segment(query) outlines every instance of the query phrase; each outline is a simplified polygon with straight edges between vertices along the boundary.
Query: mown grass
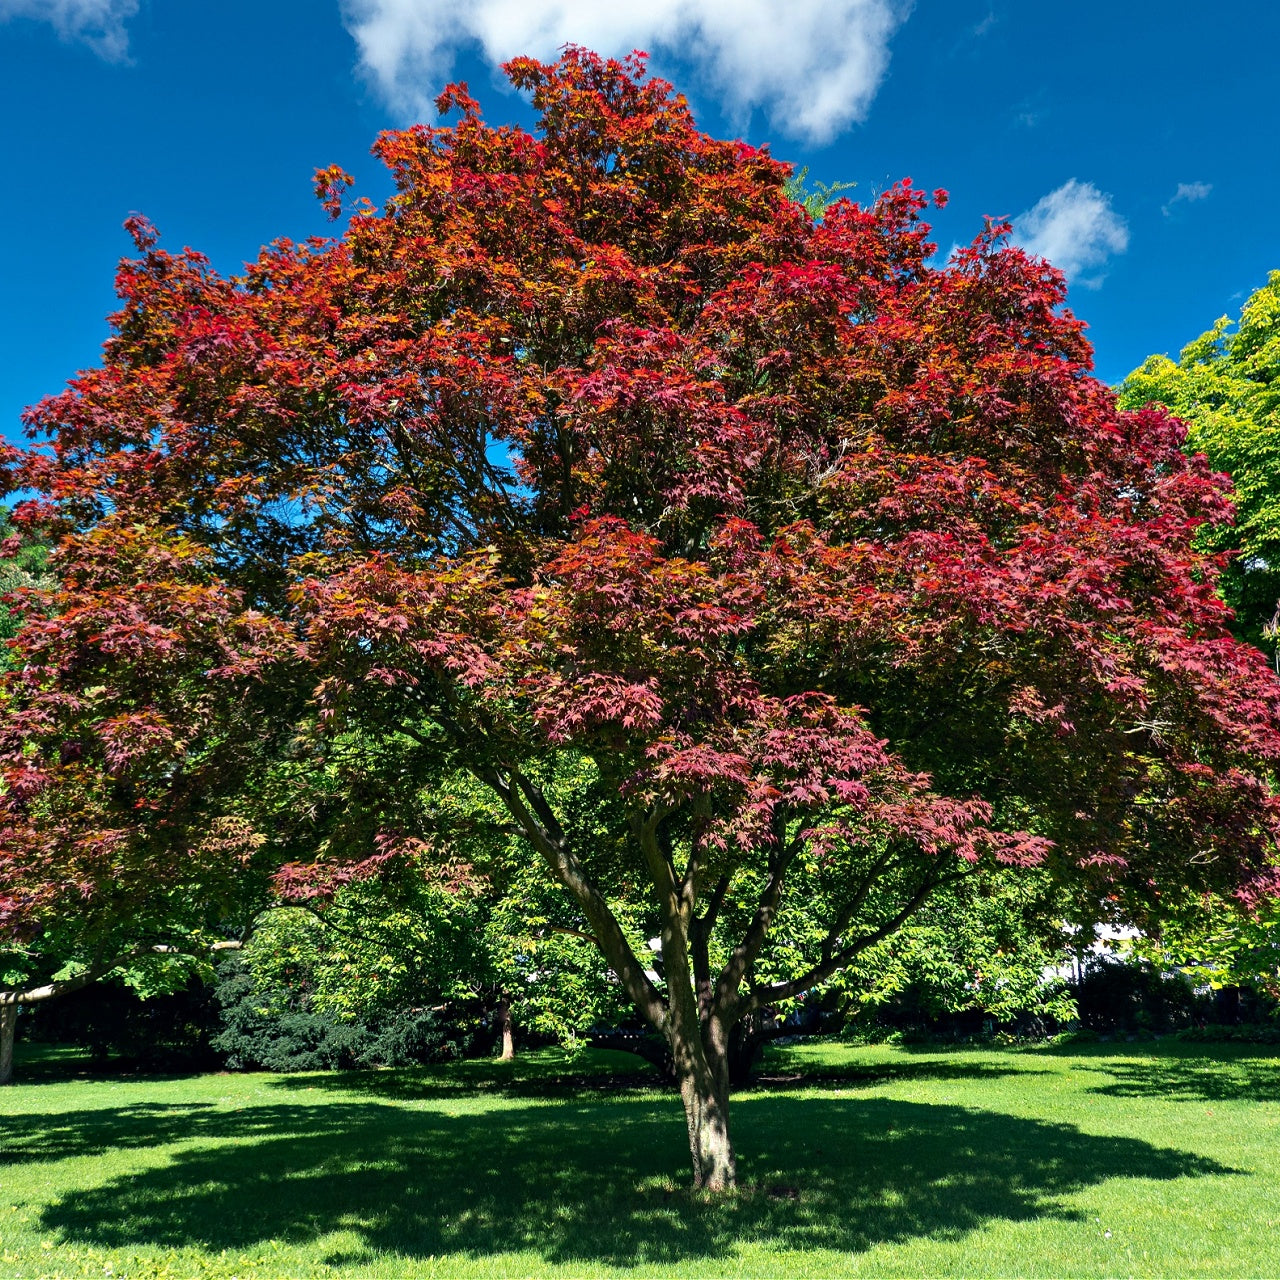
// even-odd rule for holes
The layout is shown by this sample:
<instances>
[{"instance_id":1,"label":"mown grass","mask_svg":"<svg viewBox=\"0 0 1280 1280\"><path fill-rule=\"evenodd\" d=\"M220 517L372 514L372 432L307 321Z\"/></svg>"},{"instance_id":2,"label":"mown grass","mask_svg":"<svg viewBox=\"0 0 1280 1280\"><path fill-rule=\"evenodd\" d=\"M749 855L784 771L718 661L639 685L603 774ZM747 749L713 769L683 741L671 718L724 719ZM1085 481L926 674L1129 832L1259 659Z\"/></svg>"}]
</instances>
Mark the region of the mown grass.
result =
<instances>
[{"instance_id":1,"label":"mown grass","mask_svg":"<svg viewBox=\"0 0 1280 1280\"><path fill-rule=\"evenodd\" d=\"M1280 1275L1280 1057L1274 1051L1161 1043L1029 1051L928 1051L824 1044L773 1051L757 1087L735 1098L734 1119L745 1190L712 1202L690 1195L680 1109L633 1058L597 1052L572 1061L548 1051L514 1064L468 1063L434 1070L296 1076L224 1075L162 1079L69 1079L67 1062L22 1064L26 1080L0 1094L0 1276L411 1276Z\"/></svg>"}]
</instances>

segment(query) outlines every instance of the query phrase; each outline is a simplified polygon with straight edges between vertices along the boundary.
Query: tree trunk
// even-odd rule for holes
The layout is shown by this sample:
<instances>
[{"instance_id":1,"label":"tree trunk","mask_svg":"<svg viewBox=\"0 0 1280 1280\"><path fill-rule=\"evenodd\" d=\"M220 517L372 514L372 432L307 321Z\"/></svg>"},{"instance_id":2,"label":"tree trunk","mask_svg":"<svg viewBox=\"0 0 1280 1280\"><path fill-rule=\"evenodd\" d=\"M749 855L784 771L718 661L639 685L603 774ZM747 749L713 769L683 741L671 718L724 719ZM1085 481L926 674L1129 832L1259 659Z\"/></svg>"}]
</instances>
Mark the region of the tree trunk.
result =
<instances>
[{"instance_id":1,"label":"tree trunk","mask_svg":"<svg viewBox=\"0 0 1280 1280\"><path fill-rule=\"evenodd\" d=\"M712 994L702 951L696 940L692 952L689 945L688 909L673 905L663 926L661 950L668 996L668 1011L664 1028L672 1053L687 1124L695 1189L716 1192L731 1190L736 1184L736 1165L729 1129L728 1025ZM695 984L694 966L703 971Z\"/></svg>"},{"instance_id":2,"label":"tree trunk","mask_svg":"<svg viewBox=\"0 0 1280 1280\"><path fill-rule=\"evenodd\" d=\"M761 1049L765 1043L778 1035L779 1029L777 1022L770 1012L755 1010L736 1024L730 1033L727 1052L728 1068L730 1087L741 1088L748 1084Z\"/></svg>"},{"instance_id":3,"label":"tree trunk","mask_svg":"<svg viewBox=\"0 0 1280 1280\"><path fill-rule=\"evenodd\" d=\"M0 1004L0 1086L11 1084L13 1077L13 1060L18 1008L16 1004Z\"/></svg>"},{"instance_id":4,"label":"tree trunk","mask_svg":"<svg viewBox=\"0 0 1280 1280\"><path fill-rule=\"evenodd\" d=\"M500 1056L502 1061L511 1061L515 1059L514 1028L509 998L504 996L500 999L497 1009L496 1015L501 1035L501 1043L502 1047Z\"/></svg>"},{"instance_id":5,"label":"tree trunk","mask_svg":"<svg viewBox=\"0 0 1280 1280\"><path fill-rule=\"evenodd\" d=\"M736 1186L736 1163L730 1135L727 1073L714 1071L701 1045L681 1046L674 1046L681 1096L687 1124L695 1188L710 1191L726 1191Z\"/></svg>"}]
</instances>

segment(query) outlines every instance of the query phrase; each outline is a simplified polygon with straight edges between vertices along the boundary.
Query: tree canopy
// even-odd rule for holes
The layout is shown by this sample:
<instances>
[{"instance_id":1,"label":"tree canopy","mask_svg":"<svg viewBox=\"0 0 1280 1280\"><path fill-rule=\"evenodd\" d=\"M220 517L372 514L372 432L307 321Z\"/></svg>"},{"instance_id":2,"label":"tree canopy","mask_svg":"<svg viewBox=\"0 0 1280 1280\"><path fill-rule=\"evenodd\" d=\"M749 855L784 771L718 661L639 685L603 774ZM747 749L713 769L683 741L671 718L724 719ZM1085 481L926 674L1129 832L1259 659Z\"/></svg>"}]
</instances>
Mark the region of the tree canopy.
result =
<instances>
[{"instance_id":1,"label":"tree canopy","mask_svg":"<svg viewBox=\"0 0 1280 1280\"><path fill-rule=\"evenodd\" d=\"M476 823L496 824L559 887L638 1012L672 1046L698 1186L732 1184L727 1055L736 1029L761 1008L813 988L891 934L936 893L994 868L1040 867L1071 882L1096 912L1145 922L1181 896L1216 889L1251 900L1275 887L1280 686L1261 654L1231 638L1214 558L1194 545L1196 530L1228 512L1228 492L1164 410L1124 411L1097 380L1061 275L987 228L945 268L931 267L925 193L903 181L866 206L839 200L816 219L786 194L790 169L763 150L699 133L684 99L642 65L571 49L554 65L516 58L507 75L533 98L538 131L488 126L463 85L438 100L458 123L383 133L375 147L397 184L384 209L359 204L335 239L274 243L232 278L191 249L172 254L137 217L103 361L27 414L34 447L5 453L11 488L37 491L16 516L55 539L59 588L18 637L1 733L4 927L18 930L58 883L93 901L113 876L164 879L183 867L266 857L291 884L359 879L401 856L437 862L446 880ZM659 922L661 973L628 935L624 908L645 897ZM350 180L336 168L318 174L319 194L338 216ZM488 816L448 806L463 780L488 792ZM818 928L774 929L798 902Z\"/></svg>"},{"instance_id":2,"label":"tree canopy","mask_svg":"<svg viewBox=\"0 0 1280 1280\"><path fill-rule=\"evenodd\" d=\"M1232 553L1221 580L1225 598L1235 611L1238 629L1246 638L1275 652L1274 628L1280 601L1280 274L1279 270L1245 302L1235 329L1225 315L1209 330L1183 348L1176 362L1163 355L1153 355L1127 377L1119 390L1121 406L1136 409L1151 401L1164 406L1187 424L1186 449L1203 453L1215 469L1231 474L1235 507L1233 520L1216 522L1202 530L1201 544L1208 549Z\"/></svg>"}]
</instances>

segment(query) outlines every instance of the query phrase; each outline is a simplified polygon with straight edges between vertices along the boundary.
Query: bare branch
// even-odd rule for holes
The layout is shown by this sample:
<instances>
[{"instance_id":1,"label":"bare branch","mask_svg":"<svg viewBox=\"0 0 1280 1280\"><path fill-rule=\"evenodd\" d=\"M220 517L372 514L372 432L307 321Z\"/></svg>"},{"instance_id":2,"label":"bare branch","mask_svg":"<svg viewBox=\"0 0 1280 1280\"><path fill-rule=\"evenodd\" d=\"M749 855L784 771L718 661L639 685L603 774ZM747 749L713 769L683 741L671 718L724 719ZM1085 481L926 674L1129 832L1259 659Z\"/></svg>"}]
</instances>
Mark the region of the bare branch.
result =
<instances>
[{"instance_id":1,"label":"bare branch","mask_svg":"<svg viewBox=\"0 0 1280 1280\"><path fill-rule=\"evenodd\" d=\"M798 837L779 853L777 859L772 861L770 878L760 896L756 912L741 941L731 953L716 983L715 1005L726 1011L736 1011L741 982L760 952L778 908L787 871L802 844Z\"/></svg>"},{"instance_id":2,"label":"bare branch","mask_svg":"<svg viewBox=\"0 0 1280 1280\"><path fill-rule=\"evenodd\" d=\"M600 947L599 940L592 934L569 926L549 925L550 932L576 937L594 945Z\"/></svg>"},{"instance_id":3,"label":"bare branch","mask_svg":"<svg viewBox=\"0 0 1280 1280\"><path fill-rule=\"evenodd\" d=\"M724 902L730 883L730 876L722 875L718 881L708 901L707 907L698 921L699 925L709 934L715 924Z\"/></svg>"}]
</instances>

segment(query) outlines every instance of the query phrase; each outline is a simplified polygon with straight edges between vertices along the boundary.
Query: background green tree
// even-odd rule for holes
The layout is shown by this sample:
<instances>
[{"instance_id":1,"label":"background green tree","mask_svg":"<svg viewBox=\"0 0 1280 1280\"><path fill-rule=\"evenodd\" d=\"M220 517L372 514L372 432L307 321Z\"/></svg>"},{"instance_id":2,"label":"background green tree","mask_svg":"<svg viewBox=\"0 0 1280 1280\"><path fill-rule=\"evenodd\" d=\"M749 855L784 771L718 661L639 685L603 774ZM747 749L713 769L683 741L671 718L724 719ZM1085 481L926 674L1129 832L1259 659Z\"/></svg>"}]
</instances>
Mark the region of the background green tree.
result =
<instances>
[{"instance_id":1,"label":"background green tree","mask_svg":"<svg viewBox=\"0 0 1280 1280\"><path fill-rule=\"evenodd\" d=\"M505 1057L513 1053L516 1027L569 1044L597 1025L615 1025L627 1017L627 1003L581 918L542 864L533 863L489 789L464 772L448 774L401 805L397 815L403 835L382 838L381 852L350 870L334 857L375 842L364 826L386 816L384 798L395 780L382 774L403 766L394 753L364 754L366 769L353 787L343 759L327 758L314 769L282 768L266 793L275 802L277 829L312 860L289 864L276 881L281 901L297 906L263 914L243 957L261 989L289 987L289 972L304 973L313 1008L344 1020L426 1006L463 1022L481 1017L496 1028ZM559 802L576 807L585 823L603 824L605 817L592 814L581 761L568 758L548 787ZM627 897L625 880L614 910L638 951L656 931L655 912L639 892Z\"/></svg>"},{"instance_id":2,"label":"background green tree","mask_svg":"<svg viewBox=\"0 0 1280 1280\"><path fill-rule=\"evenodd\" d=\"M1280 592L1280 271L1272 271L1266 284L1246 300L1235 327L1226 315L1182 350L1177 361L1154 354L1120 384L1120 406L1134 410L1152 402L1165 406L1188 424L1187 451L1204 453L1213 467L1232 475L1237 507L1235 524L1211 524L1201 533L1202 544L1208 550L1234 553L1220 581L1224 597L1237 613L1238 633L1276 655L1275 621Z\"/></svg>"},{"instance_id":3,"label":"background green tree","mask_svg":"<svg viewBox=\"0 0 1280 1280\"><path fill-rule=\"evenodd\" d=\"M1272 899L1260 903L1255 911L1243 914L1232 900L1210 894L1188 903L1183 911L1169 919L1156 937L1141 937L1132 945L1135 955L1164 971L1177 967L1186 971L1200 985L1219 991L1225 988L1249 988L1272 1000L1280 999L1280 901Z\"/></svg>"},{"instance_id":4,"label":"background green tree","mask_svg":"<svg viewBox=\"0 0 1280 1280\"><path fill-rule=\"evenodd\" d=\"M1053 972L1063 965L1069 938L1066 916L1071 907L1048 875L996 873L980 882L961 882L935 898L907 927L864 954L838 979L851 1017L873 1016L891 1007L917 1012L923 1020L963 1013L981 1014L995 1024L1035 1023L1046 1018L1065 1023L1077 1013L1065 981Z\"/></svg>"},{"instance_id":5,"label":"background green tree","mask_svg":"<svg viewBox=\"0 0 1280 1280\"><path fill-rule=\"evenodd\" d=\"M0 546L6 554L0 555L0 671L9 669L12 664L10 650L6 642L16 635L21 625L21 616L18 610L24 590L50 588L54 583L48 567L48 547L40 538L25 530L20 532L12 525L10 508L0 505Z\"/></svg>"}]
</instances>

